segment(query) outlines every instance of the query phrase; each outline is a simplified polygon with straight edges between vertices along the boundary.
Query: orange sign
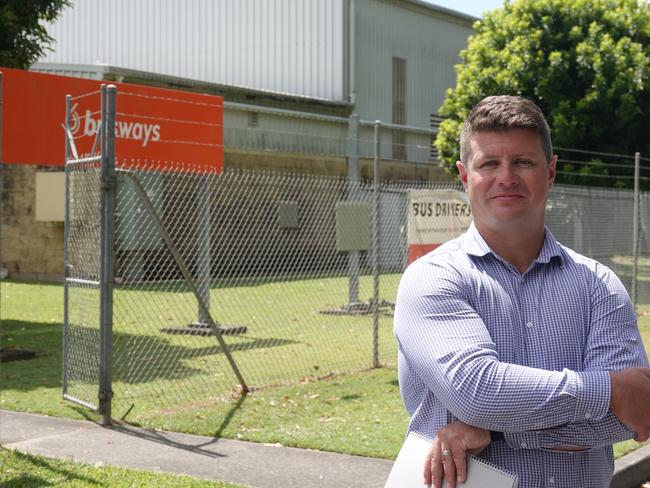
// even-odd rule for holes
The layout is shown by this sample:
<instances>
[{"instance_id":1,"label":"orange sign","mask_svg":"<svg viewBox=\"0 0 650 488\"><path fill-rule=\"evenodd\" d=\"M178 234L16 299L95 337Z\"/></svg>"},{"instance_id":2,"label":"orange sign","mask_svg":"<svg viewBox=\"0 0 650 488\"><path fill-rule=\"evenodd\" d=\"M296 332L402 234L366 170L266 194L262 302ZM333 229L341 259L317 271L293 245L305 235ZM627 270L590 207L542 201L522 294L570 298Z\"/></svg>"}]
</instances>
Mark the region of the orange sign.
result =
<instances>
[{"instance_id":1,"label":"orange sign","mask_svg":"<svg viewBox=\"0 0 650 488\"><path fill-rule=\"evenodd\" d=\"M223 97L121 83L109 83L116 86L116 160L128 159L140 163L188 163L205 171L220 172L223 166ZM92 149L100 118L100 86L108 82L44 74L12 69L0 68L2 75L2 163L19 164L65 165L65 129L66 95L72 95L70 128L78 156L87 155Z\"/></svg>"}]
</instances>

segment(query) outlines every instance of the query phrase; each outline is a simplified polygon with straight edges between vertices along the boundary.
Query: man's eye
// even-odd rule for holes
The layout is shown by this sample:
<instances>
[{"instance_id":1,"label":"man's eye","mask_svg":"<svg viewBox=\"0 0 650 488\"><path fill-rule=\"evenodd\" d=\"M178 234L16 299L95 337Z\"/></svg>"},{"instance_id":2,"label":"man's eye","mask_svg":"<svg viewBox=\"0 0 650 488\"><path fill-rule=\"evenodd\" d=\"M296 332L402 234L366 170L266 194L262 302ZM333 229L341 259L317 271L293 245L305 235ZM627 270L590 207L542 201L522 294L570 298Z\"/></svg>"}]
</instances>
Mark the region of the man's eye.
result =
<instances>
[{"instance_id":1,"label":"man's eye","mask_svg":"<svg viewBox=\"0 0 650 488\"><path fill-rule=\"evenodd\" d=\"M520 166L531 166L534 164L533 161L524 159L522 160L517 160L516 163Z\"/></svg>"},{"instance_id":2,"label":"man's eye","mask_svg":"<svg viewBox=\"0 0 650 488\"><path fill-rule=\"evenodd\" d=\"M481 166L484 167L493 167L497 165L499 163L496 161L484 161Z\"/></svg>"}]
</instances>

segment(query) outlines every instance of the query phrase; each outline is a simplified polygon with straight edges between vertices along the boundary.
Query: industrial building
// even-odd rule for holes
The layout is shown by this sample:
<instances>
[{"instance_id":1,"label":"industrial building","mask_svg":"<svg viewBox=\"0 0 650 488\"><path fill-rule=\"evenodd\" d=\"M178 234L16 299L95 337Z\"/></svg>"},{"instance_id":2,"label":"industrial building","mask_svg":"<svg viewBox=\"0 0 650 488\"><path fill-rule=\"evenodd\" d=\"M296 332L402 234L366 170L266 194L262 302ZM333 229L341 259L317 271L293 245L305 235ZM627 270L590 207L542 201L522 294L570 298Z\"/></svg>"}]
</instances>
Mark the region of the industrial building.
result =
<instances>
[{"instance_id":1,"label":"industrial building","mask_svg":"<svg viewBox=\"0 0 650 488\"><path fill-rule=\"evenodd\" d=\"M432 144L445 92L455 84L454 65L460 62L459 52L466 47L475 18L417 0L155 0L131 1L76 0L47 31L55 40L51 51L30 69L37 72L146 85L218 95L224 98L223 126L224 168L242 168L367 178L372 177L373 123L381 120L381 179L444 179ZM2 266L13 278L60 279L63 265L62 179L45 179L41 174L62 172L63 160L60 165L2 164ZM57 210L38 220L37 207ZM352 149L350 140L358 141Z\"/></svg>"}]
</instances>

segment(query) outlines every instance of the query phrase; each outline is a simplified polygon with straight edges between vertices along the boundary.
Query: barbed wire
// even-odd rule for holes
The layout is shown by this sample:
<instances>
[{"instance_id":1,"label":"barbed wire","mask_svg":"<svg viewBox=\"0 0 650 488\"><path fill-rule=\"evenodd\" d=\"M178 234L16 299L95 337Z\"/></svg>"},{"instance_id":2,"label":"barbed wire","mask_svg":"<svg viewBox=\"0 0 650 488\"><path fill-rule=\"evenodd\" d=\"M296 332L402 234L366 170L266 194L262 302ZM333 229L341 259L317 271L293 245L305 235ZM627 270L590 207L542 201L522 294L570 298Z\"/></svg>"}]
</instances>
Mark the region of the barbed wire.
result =
<instances>
[{"instance_id":1,"label":"barbed wire","mask_svg":"<svg viewBox=\"0 0 650 488\"><path fill-rule=\"evenodd\" d=\"M209 143L200 142L194 141L176 140L170 139L162 139L162 138L155 141L150 142L153 143L178 144L199 146L220 148L224 147L223 144ZM123 139L137 141L141 141L141 139L127 136L122 136L117 139Z\"/></svg>"},{"instance_id":2,"label":"barbed wire","mask_svg":"<svg viewBox=\"0 0 650 488\"><path fill-rule=\"evenodd\" d=\"M195 125L213 127L218 128L222 128L225 126L223 124L207 122L201 122L192 120L168 118L156 116L142 115L142 114L123 112L116 112L116 115L120 115L126 117L140 119L154 120L158 120L168 122L178 123L190 125Z\"/></svg>"},{"instance_id":3,"label":"barbed wire","mask_svg":"<svg viewBox=\"0 0 650 488\"><path fill-rule=\"evenodd\" d=\"M82 119L92 115L101 115L101 111L99 110L89 111L91 110L86 110L86 112L82 115L77 114L79 118Z\"/></svg>"},{"instance_id":4,"label":"barbed wire","mask_svg":"<svg viewBox=\"0 0 650 488\"><path fill-rule=\"evenodd\" d=\"M598 167L614 167L619 168L634 169L635 165L633 164L628 164L608 163L598 160ZM588 165L592 165L596 163L595 161L583 161L567 159L562 159L558 158L558 162L574 164L587 166Z\"/></svg>"},{"instance_id":5,"label":"barbed wire","mask_svg":"<svg viewBox=\"0 0 650 488\"><path fill-rule=\"evenodd\" d=\"M84 94L73 96L71 96L71 101L77 100L91 96L96 95L101 93L100 89L95 91L89 92Z\"/></svg>"},{"instance_id":6,"label":"barbed wire","mask_svg":"<svg viewBox=\"0 0 650 488\"><path fill-rule=\"evenodd\" d=\"M214 174L214 164L192 162L177 160L169 160L138 158L116 157L117 168L137 168L152 171L160 170L165 171L187 173L191 173L199 175L204 173L209 174Z\"/></svg>"},{"instance_id":7,"label":"barbed wire","mask_svg":"<svg viewBox=\"0 0 650 488\"><path fill-rule=\"evenodd\" d=\"M579 149L571 148L567 148L555 146L554 149L573 152L590 154L606 156L619 157L625 158L634 159L635 155L623 154L609 153L605 152L591 151Z\"/></svg>"},{"instance_id":8,"label":"barbed wire","mask_svg":"<svg viewBox=\"0 0 650 488\"><path fill-rule=\"evenodd\" d=\"M630 180L634 180L634 175L612 175L606 174L588 173L580 173L561 171L555 172L559 175L571 176L573 177L586 178L590 177L608 179L616 179L620 180L623 179Z\"/></svg>"},{"instance_id":9,"label":"barbed wire","mask_svg":"<svg viewBox=\"0 0 650 488\"><path fill-rule=\"evenodd\" d=\"M168 97L141 94L132 92L118 90L116 93L119 97L121 95L138 97L147 99L156 100L162 100L176 103L180 103L190 105L203 106L217 108L223 108L223 103L214 104L216 103L199 102Z\"/></svg>"}]
</instances>

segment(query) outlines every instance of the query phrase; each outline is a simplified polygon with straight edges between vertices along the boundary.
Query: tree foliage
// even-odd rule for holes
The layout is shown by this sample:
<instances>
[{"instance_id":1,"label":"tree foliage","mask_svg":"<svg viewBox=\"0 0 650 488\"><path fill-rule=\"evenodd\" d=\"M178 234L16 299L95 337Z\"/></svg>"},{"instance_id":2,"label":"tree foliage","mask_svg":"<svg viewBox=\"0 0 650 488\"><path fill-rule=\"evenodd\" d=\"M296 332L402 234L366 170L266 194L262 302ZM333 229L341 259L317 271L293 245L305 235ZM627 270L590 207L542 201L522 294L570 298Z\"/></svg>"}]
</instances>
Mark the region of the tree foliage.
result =
<instances>
[{"instance_id":1,"label":"tree foliage","mask_svg":"<svg viewBox=\"0 0 650 488\"><path fill-rule=\"evenodd\" d=\"M48 34L42 22L51 22L55 20L62 9L70 4L69 0L0 0L0 66L26 69L40 57L49 46L53 40Z\"/></svg>"},{"instance_id":2,"label":"tree foliage","mask_svg":"<svg viewBox=\"0 0 650 488\"><path fill-rule=\"evenodd\" d=\"M499 94L522 95L538 103L548 118L555 146L612 153L633 154L637 151L650 158L650 6L646 2L634 0L515 0L491 12L475 24L475 33L469 40L467 49L461 52L463 63L457 66L457 86L448 91L440 113L447 118L441 125L436 144L441 159L449 171L454 171L454 164L458 157L458 139L462 123L472 106L485 96ZM610 168L595 161L592 165L567 164L561 169L566 173L625 173L628 169ZM617 186L630 186L624 180L620 179Z\"/></svg>"}]
</instances>

